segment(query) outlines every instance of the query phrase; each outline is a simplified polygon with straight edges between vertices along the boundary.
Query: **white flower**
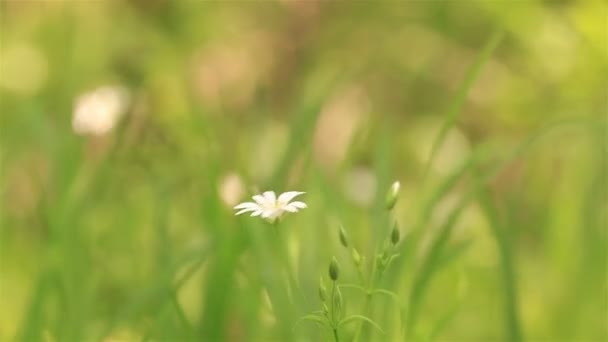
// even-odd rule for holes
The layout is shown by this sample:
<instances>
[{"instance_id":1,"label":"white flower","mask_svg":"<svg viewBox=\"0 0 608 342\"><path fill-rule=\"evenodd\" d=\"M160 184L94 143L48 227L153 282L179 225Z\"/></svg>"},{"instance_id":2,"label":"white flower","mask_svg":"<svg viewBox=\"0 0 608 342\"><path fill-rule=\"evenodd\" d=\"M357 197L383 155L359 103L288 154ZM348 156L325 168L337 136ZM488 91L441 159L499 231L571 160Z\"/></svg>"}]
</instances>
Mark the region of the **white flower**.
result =
<instances>
[{"instance_id":1,"label":"white flower","mask_svg":"<svg viewBox=\"0 0 608 342\"><path fill-rule=\"evenodd\" d=\"M244 186L243 182L237 173L231 172L224 176L218 188L219 196L226 205L231 207L239 203L239 199L243 197L244 191Z\"/></svg>"},{"instance_id":2,"label":"white flower","mask_svg":"<svg viewBox=\"0 0 608 342\"><path fill-rule=\"evenodd\" d=\"M292 191L283 193L277 197L274 191L267 191L262 194L255 195L252 197L255 202L244 202L239 204L234 207L235 210L238 210L235 215L239 215L248 212L252 212L251 216L260 216L271 222L273 222L281 217L286 212L290 212L294 213L308 206L303 202L299 201L289 202L297 196L304 194L304 192Z\"/></svg>"},{"instance_id":3,"label":"white flower","mask_svg":"<svg viewBox=\"0 0 608 342\"><path fill-rule=\"evenodd\" d=\"M127 108L128 96L127 90L119 86L103 86L80 96L75 102L72 125L75 133L82 135L103 135L112 130Z\"/></svg>"}]
</instances>

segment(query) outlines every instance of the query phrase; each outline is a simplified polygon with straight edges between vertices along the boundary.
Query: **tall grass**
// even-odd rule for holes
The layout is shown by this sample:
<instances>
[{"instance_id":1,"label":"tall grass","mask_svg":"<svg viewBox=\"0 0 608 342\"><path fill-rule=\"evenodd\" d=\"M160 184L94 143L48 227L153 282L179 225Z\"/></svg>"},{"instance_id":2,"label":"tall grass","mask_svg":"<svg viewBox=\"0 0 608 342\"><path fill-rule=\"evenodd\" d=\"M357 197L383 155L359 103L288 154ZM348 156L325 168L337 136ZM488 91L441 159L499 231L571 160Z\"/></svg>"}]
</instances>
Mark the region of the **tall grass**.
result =
<instances>
[{"instance_id":1,"label":"tall grass","mask_svg":"<svg viewBox=\"0 0 608 342\"><path fill-rule=\"evenodd\" d=\"M518 16L503 15L504 5L480 2L403 4L287 2L185 3L132 1L124 3L2 4L0 31L0 137L2 182L0 248L0 340L35 341L312 341L561 340L606 340L606 229L608 124L603 90L606 62L597 57L593 27L599 11L587 4L553 5L531 1L513 6ZM73 99L95 85L119 82L133 92L128 114L113 131L101 137L77 136L70 127ZM264 190L301 190L308 209L285 216L277 227L255 217L237 216L223 194L228 174L242 181L240 201ZM323 328L324 303L318 295L320 277L341 294L344 306L330 329ZM385 194L396 179L402 183L396 207L386 210ZM327 266L335 256L341 273L337 282L328 282ZM346 146L329 160L322 152L338 147L346 135ZM340 225L349 234L345 248L337 236ZM361 89L356 101L344 95L345 89ZM378 262L389 252L395 256L388 267ZM320 133L329 122L333 131L328 138ZM390 242L396 222L400 241ZM551 49L551 61L537 51ZM353 248L364 258L360 263L353 258Z\"/></svg>"}]
</instances>

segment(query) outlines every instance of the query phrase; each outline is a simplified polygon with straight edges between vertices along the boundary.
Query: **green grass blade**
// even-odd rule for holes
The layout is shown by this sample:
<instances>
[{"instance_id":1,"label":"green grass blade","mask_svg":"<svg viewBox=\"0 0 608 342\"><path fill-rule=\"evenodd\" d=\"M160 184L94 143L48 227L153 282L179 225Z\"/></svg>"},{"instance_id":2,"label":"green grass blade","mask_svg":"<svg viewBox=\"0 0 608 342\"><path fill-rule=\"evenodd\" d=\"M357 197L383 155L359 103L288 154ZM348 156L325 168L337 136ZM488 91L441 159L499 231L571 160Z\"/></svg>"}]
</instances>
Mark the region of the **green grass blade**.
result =
<instances>
[{"instance_id":1,"label":"green grass blade","mask_svg":"<svg viewBox=\"0 0 608 342\"><path fill-rule=\"evenodd\" d=\"M429 284L433 276L437 270L442 252L451 235L453 229L465 207L469 202L467 198L463 198L458 206L452 212L440 229L423 261L422 265L415 276L409 298L409 311L406 320L405 326L407 335L411 338L416 335L414 331L420 308L423 302Z\"/></svg>"},{"instance_id":2,"label":"green grass blade","mask_svg":"<svg viewBox=\"0 0 608 342\"><path fill-rule=\"evenodd\" d=\"M505 299L505 314L507 333L507 339L514 342L521 341L523 338L518 316L518 305L516 284L517 282L511 245L505 228L501 223L487 187L480 184L479 177L474 177L475 185L480 206L488 220L489 227L496 241L500 257Z\"/></svg>"},{"instance_id":3,"label":"green grass blade","mask_svg":"<svg viewBox=\"0 0 608 342\"><path fill-rule=\"evenodd\" d=\"M353 322L357 320L364 321L372 325L373 326L379 331L384 334L385 333L383 329L375 322L371 319L365 316L361 315L352 315L350 316L345 318L341 321L338 323L338 327Z\"/></svg>"},{"instance_id":4,"label":"green grass blade","mask_svg":"<svg viewBox=\"0 0 608 342\"><path fill-rule=\"evenodd\" d=\"M482 67L486 64L501 41L505 32L501 29L497 29L492 35L469 70L455 97L451 102L446 114L446 119L432 145L430 155L425 168L424 177L426 177L439 150L449 130L453 127L457 120L469 92L472 88L481 73Z\"/></svg>"}]
</instances>

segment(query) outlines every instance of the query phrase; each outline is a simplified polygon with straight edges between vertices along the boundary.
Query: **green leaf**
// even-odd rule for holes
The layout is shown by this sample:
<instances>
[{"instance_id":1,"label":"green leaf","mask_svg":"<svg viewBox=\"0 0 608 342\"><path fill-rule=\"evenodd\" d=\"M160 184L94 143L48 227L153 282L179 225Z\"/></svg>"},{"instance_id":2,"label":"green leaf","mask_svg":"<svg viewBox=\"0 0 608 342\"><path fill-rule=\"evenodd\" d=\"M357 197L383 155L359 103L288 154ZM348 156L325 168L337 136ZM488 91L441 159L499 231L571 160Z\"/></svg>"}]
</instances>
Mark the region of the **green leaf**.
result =
<instances>
[{"instance_id":1,"label":"green leaf","mask_svg":"<svg viewBox=\"0 0 608 342\"><path fill-rule=\"evenodd\" d=\"M345 324L356 321L357 320L362 320L369 323L382 333L384 334L385 333L381 327L375 322L369 318L365 316L361 315L352 315L348 317L347 317L338 323L338 327Z\"/></svg>"},{"instance_id":2,"label":"green leaf","mask_svg":"<svg viewBox=\"0 0 608 342\"><path fill-rule=\"evenodd\" d=\"M475 177L475 189L477 192L479 204L489 223L489 227L495 239L500 257L500 264L502 272L502 282L504 287L505 305L505 323L510 341L519 341L523 340L520 324L517 302L517 276L513 254L513 250L508 231L508 227L499 219L498 210L495 205L490 191L487 185L481 184ZM476 166L473 170L474 174L480 175Z\"/></svg>"},{"instance_id":3,"label":"green leaf","mask_svg":"<svg viewBox=\"0 0 608 342\"><path fill-rule=\"evenodd\" d=\"M411 291L409 297L409 312L405 322L406 330L411 334L415 334L414 328L417 318L418 312L424 301L425 296L433 277L437 271L438 261L439 257L450 238L454 227L464 209L468 203L468 198L463 198L458 205L450 214L440 228L439 232L432 242L430 247L418 272L414 278Z\"/></svg>"},{"instance_id":4,"label":"green leaf","mask_svg":"<svg viewBox=\"0 0 608 342\"><path fill-rule=\"evenodd\" d=\"M294 331L298 324L299 324L305 321L311 321L324 326L328 328L330 328L328 323L327 320L323 319L323 317L315 314L309 314L302 317L295 322L293 329L294 329Z\"/></svg>"},{"instance_id":5,"label":"green leaf","mask_svg":"<svg viewBox=\"0 0 608 342\"><path fill-rule=\"evenodd\" d=\"M374 289L371 293L372 295L377 294L383 294L388 296L391 297L398 302L399 302L399 296L395 293L391 291L383 289Z\"/></svg>"},{"instance_id":6,"label":"green leaf","mask_svg":"<svg viewBox=\"0 0 608 342\"><path fill-rule=\"evenodd\" d=\"M400 254L399 253L391 255L386 263L386 266L384 267L388 268L394 260L398 257L399 257Z\"/></svg>"},{"instance_id":7,"label":"green leaf","mask_svg":"<svg viewBox=\"0 0 608 342\"><path fill-rule=\"evenodd\" d=\"M453 247L444 251L438 260L438 267L442 267L452 261L456 260L468 251L471 246L473 242L473 239L468 239L468 240L456 243L455 243Z\"/></svg>"},{"instance_id":8,"label":"green leaf","mask_svg":"<svg viewBox=\"0 0 608 342\"><path fill-rule=\"evenodd\" d=\"M440 334L449 324L456 316L458 312L460 305L453 305L453 307L440 317L440 318L436 323L430 333L428 340L433 341L437 340Z\"/></svg>"},{"instance_id":9,"label":"green leaf","mask_svg":"<svg viewBox=\"0 0 608 342\"><path fill-rule=\"evenodd\" d=\"M497 29L493 34L488 41L469 70L460 86L456 95L449 105L446 114L446 118L442 126L438 135L433 142L429 158L425 167L424 176L426 177L435 158L450 129L454 126L457 120L469 92L473 87L481 72L482 68L489 60L497 47L504 37L504 30Z\"/></svg>"},{"instance_id":10,"label":"green leaf","mask_svg":"<svg viewBox=\"0 0 608 342\"><path fill-rule=\"evenodd\" d=\"M337 286L339 287L337 288L352 288L360 290L365 293L367 293L367 290L361 286L354 284L342 284Z\"/></svg>"}]
</instances>

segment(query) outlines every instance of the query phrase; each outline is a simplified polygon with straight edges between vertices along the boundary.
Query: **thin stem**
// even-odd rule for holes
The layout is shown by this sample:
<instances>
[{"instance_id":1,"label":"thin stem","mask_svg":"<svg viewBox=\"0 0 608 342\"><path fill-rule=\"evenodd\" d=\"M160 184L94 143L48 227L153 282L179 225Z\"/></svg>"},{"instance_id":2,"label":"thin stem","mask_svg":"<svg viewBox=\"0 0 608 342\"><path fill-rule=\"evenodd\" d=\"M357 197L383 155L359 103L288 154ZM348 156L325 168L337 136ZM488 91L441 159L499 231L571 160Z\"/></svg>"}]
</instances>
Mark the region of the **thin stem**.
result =
<instances>
[{"instance_id":1,"label":"thin stem","mask_svg":"<svg viewBox=\"0 0 608 342\"><path fill-rule=\"evenodd\" d=\"M374 288L376 276L377 267L376 266L376 260L374 259L372 266L372 270L366 291L362 313L366 316L369 316L368 311L370 310L371 302L371 292ZM359 341L360 336L362 332L363 326L363 322L360 322L357 328L353 341Z\"/></svg>"},{"instance_id":2,"label":"thin stem","mask_svg":"<svg viewBox=\"0 0 608 342\"><path fill-rule=\"evenodd\" d=\"M353 264L357 270L357 273L362 286L366 285L365 284L365 280L362 269L361 264L362 263L357 264L359 263L355 262L354 258L351 258Z\"/></svg>"},{"instance_id":3,"label":"thin stem","mask_svg":"<svg viewBox=\"0 0 608 342\"><path fill-rule=\"evenodd\" d=\"M332 287L331 304L331 325L335 327L335 309L334 305L335 301L334 298L335 294L336 282L334 281L332 281ZM334 329L335 332L335 328Z\"/></svg>"},{"instance_id":4,"label":"thin stem","mask_svg":"<svg viewBox=\"0 0 608 342\"><path fill-rule=\"evenodd\" d=\"M363 272L360 266L357 266L358 274L362 285L364 285L365 282Z\"/></svg>"},{"instance_id":5,"label":"thin stem","mask_svg":"<svg viewBox=\"0 0 608 342\"><path fill-rule=\"evenodd\" d=\"M336 281L332 281L332 285L331 306L331 324L335 341L339 342L338 327L338 325L335 319L335 297Z\"/></svg>"},{"instance_id":6,"label":"thin stem","mask_svg":"<svg viewBox=\"0 0 608 342\"><path fill-rule=\"evenodd\" d=\"M297 293L299 295L299 289L297 285L297 282L289 261L290 260L287 245L287 240L284 236L279 226L279 222L278 220L272 223L275 230L275 233L278 239L278 243L281 255L283 262L284 271L287 273L288 283L290 289L290 293L292 301L295 301Z\"/></svg>"},{"instance_id":7,"label":"thin stem","mask_svg":"<svg viewBox=\"0 0 608 342\"><path fill-rule=\"evenodd\" d=\"M177 314L179 319L184 327L187 331L190 337L194 332L194 330L183 309L179 303L175 290L170 290L170 298L173 305Z\"/></svg>"}]
</instances>

